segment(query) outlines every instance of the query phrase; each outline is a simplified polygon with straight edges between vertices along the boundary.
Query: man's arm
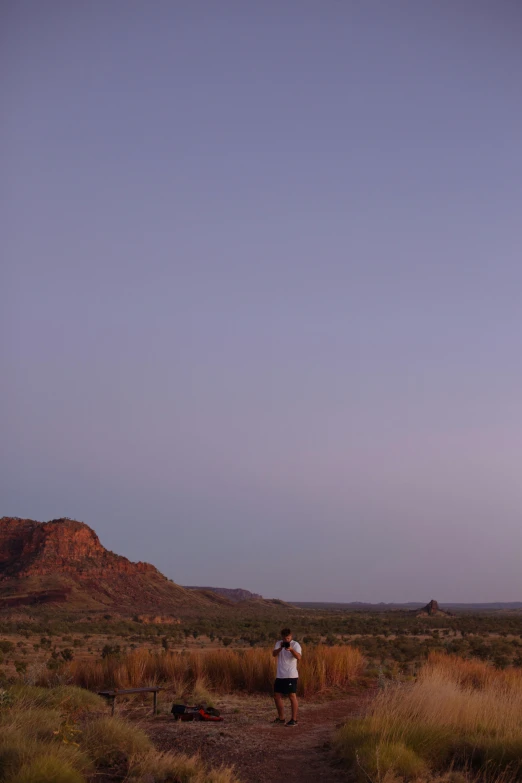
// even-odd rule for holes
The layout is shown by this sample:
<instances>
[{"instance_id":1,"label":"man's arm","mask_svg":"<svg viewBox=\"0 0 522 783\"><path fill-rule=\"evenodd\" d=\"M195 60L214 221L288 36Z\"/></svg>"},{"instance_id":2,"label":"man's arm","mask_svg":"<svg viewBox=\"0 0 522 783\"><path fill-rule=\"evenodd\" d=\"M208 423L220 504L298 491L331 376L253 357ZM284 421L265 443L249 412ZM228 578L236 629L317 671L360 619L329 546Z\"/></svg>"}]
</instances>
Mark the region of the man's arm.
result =
<instances>
[{"instance_id":1,"label":"man's arm","mask_svg":"<svg viewBox=\"0 0 522 783\"><path fill-rule=\"evenodd\" d=\"M290 647L289 650L292 654L297 660L300 660L302 656L301 652L299 652L292 647Z\"/></svg>"},{"instance_id":2,"label":"man's arm","mask_svg":"<svg viewBox=\"0 0 522 783\"><path fill-rule=\"evenodd\" d=\"M274 657L278 657L281 652L281 651L283 648L281 644L280 645L280 646L272 651L273 658Z\"/></svg>"}]
</instances>

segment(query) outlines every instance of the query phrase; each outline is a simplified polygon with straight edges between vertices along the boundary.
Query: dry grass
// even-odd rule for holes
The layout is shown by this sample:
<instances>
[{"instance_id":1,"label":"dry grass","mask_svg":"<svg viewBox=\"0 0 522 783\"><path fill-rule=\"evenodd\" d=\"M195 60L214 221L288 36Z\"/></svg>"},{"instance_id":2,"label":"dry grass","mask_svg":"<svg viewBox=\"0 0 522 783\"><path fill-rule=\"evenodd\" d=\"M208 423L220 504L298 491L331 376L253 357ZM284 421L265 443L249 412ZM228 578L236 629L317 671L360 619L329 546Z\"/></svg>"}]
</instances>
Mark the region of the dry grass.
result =
<instances>
[{"instance_id":1,"label":"dry grass","mask_svg":"<svg viewBox=\"0 0 522 783\"><path fill-rule=\"evenodd\" d=\"M467 768L479 774L492 773L503 774L505 780L517 780L522 774L522 673L515 670L498 671L485 663L464 660L453 656L434 654L422 669L416 683L389 687L377 696L365 718L350 720L337 734L337 745L341 753L365 779L391 774L407 779L418 777L427 772L444 772L451 768Z\"/></svg>"},{"instance_id":2,"label":"dry grass","mask_svg":"<svg viewBox=\"0 0 522 783\"><path fill-rule=\"evenodd\" d=\"M103 698L81 687L69 686L61 686L53 688L24 685L13 685L9 691L15 707L26 711L35 708L59 709L61 713L73 713L103 710L106 705Z\"/></svg>"},{"instance_id":3,"label":"dry grass","mask_svg":"<svg viewBox=\"0 0 522 783\"><path fill-rule=\"evenodd\" d=\"M174 781L178 783L238 783L232 769L227 767L213 770L209 770L197 756L188 756L180 754L154 752L147 755L143 755L131 761L128 779L129 783L146 780L152 783L170 783Z\"/></svg>"},{"instance_id":4,"label":"dry grass","mask_svg":"<svg viewBox=\"0 0 522 783\"><path fill-rule=\"evenodd\" d=\"M92 690L104 688L127 688L163 684L180 694L211 689L220 693L243 691L251 693L271 692L275 675L275 660L268 650L254 649L245 651L223 650L184 653L174 652L152 653L146 650L139 650L120 658L110 657L88 661L72 661L67 671L73 683ZM364 658L358 649L349 646L331 647L318 646L305 651L299 666L299 687L301 695L310 696L330 688L345 688L354 683L364 670Z\"/></svg>"},{"instance_id":5,"label":"dry grass","mask_svg":"<svg viewBox=\"0 0 522 783\"><path fill-rule=\"evenodd\" d=\"M0 780L10 782L22 780L26 776L28 780L37 775L40 763L44 761L41 783L45 783L48 779L46 770L52 768L52 764L49 759L56 761L56 769L61 765L65 771L73 768L83 781L83 775L91 771L93 764L83 751L71 744L64 744L62 739L53 735L52 739L38 739L30 733L31 726L37 725L37 714L40 710L33 710L33 716L23 724L15 717L12 724L4 719L0 734Z\"/></svg>"},{"instance_id":6,"label":"dry grass","mask_svg":"<svg viewBox=\"0 0 522 783\"><path fill-rule=\"evenodd\" d=\"M94 761L97 766L107 767L127 763L130 758L138 754L149 753L152 749L152 743L146 734L138 727L118 717L102 717L89 722L82 733L80 742L82 747Z\"/></svg>"},{"instance_id":7,"label":"dry grass","mask_svg":"<svg viewBox=\"0 0 522 783\"><path fill-rule=\"evenodd\" d=\"M60 758L55 755L42 754L24 766L10 779L10 783L85 783L85 777L67 761Z\"/></svg>"},{"instance_id":8,"label":"dry grass","mask_svg":"<svg viewBox=\"0 0 522 783\"><path fill-rule=\"evenodd\" d=\"M0 713L0 731L6 730L15 731L38 740L45 740L52 739L55 732L59 730L62 720L62 716L59 710L54 710L43 708L37 710L28 708L23 705L18 705L6 714Z\"/></svg>"},{"instance_id":9,"label":"dry grass","mask_svg":"<svg viewBox=\"0 0 522 783\"><path fill-rule=\"evenodd\" d=\"M171 781L197 783L235 783L232 772L226 769L209 770L196 758L161 753L155 750L148 736L136 725L117 717L100 716L98 711L106 709L104 701L93 694L74 686L51 689L29 686L17 686L4 693L0 708L0 779L6 783L83 783L95 773L133 781L146 780L150 783L166 783Z\"/></svg>"}]
</instances>

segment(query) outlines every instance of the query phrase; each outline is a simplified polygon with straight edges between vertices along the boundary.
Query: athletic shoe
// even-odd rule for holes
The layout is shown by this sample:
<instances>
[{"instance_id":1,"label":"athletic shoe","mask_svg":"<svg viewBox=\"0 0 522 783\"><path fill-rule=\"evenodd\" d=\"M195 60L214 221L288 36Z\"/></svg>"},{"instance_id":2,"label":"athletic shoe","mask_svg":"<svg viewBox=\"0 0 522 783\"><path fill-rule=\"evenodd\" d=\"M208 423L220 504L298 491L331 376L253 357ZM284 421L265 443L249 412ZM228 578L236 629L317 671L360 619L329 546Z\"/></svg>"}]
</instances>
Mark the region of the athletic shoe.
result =
<instances>
[{"instance_id":1,"label":"athletic shoe","mask_svg":"<svg viewBox=\"0 0 522 783\"><path fill-rule=\"evenodd\" d=\"M288 726L292 726L290 727L296 726L298 725L297 721L292 719L292 720L289 721L284 725Z\"/></svg>"},{"instance_id":2,"label":"athletic shoe","mask_svg":"<svg viewBox=\"0 0 522 783\"><path fill-rule=\"evenodd\" d=\"M286 720L277 718L273 720L272 723L278 725L285 725L285 721Z\"/></svg>"}]
</instances>

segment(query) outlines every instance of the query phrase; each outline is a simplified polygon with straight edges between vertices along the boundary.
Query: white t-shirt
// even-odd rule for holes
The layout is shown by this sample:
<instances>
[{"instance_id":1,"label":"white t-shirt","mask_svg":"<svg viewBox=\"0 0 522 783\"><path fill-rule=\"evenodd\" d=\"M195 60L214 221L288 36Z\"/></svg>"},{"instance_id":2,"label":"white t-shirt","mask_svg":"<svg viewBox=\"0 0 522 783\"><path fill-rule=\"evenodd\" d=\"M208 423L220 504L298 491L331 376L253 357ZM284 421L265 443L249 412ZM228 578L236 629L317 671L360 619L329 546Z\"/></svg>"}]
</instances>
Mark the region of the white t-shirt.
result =
<instances>
[{"instance_id":1,"label":"white t-shirt","mask_svg":"<svg viewBox=\"0 0 522 783\"><path fill-rule=\"evenodd\" d=\"M279 679L289 679L298 678L297 660L289 649L283 649L279 654L277 658L277 672L276 677ZM290 643L290 647L298 653L301 653L301 647L299 643L293 640ZM282 641L278 640L275 645L274 650L278 650L282 646Z\"/></svg>"}]
</instances>

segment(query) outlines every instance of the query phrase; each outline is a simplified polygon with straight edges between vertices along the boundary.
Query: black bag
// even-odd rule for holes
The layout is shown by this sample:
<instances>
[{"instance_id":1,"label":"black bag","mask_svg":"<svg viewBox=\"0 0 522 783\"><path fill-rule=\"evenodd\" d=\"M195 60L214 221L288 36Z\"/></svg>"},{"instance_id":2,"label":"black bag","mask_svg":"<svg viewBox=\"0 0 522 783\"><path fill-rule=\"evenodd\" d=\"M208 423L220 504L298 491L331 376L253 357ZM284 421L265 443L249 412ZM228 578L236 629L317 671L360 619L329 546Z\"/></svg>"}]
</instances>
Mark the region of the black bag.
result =
<instances>
[{"instance_id":1,"label":"black bag","mask_svg":"<svg viewBox=\"0 0 522 783\"><path fill-rule=\"evenodd\" d=\"M171 712L174 716L175 720L189 721L198 720L223 720L220 716L220 712L214 708L209 708L207 709L201 705L193 707L189 707L185 705L175 704L172 707Z\"/></svg>"}]
</instances>

